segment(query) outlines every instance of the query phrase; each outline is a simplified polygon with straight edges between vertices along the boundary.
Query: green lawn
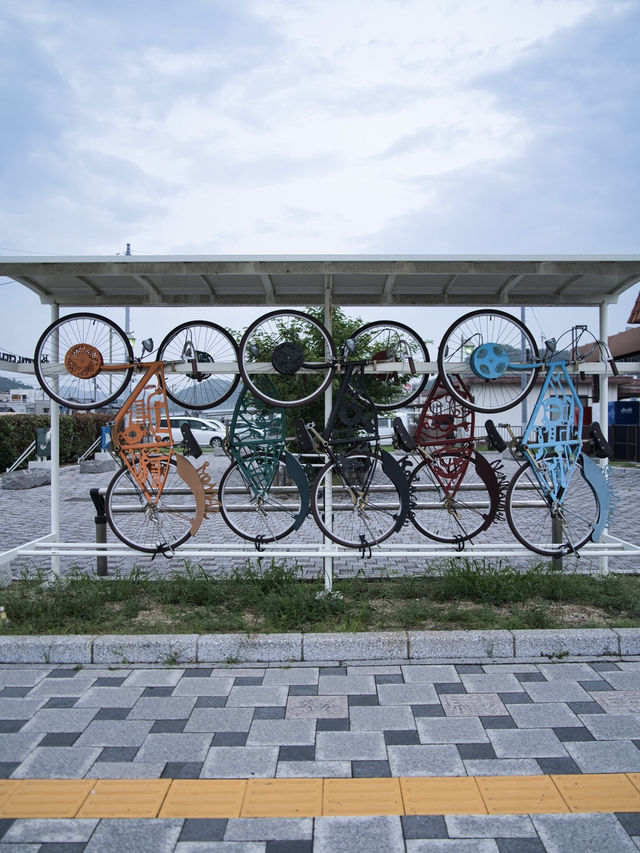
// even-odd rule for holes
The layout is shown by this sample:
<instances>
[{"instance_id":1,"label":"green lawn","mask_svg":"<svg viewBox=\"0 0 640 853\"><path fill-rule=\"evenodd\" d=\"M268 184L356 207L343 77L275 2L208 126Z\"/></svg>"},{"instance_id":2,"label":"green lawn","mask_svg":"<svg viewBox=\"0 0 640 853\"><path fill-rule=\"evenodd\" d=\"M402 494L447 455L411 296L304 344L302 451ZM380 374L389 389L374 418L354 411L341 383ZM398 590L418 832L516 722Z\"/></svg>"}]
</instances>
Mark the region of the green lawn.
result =
<instances>
[{"instance_id":1,"label":"green lawn","mask_svg":"<svg viewBox=\"0 0 640 853\"><path fill-rule=\"evenodd\" d=\"M90 577L81 573L43 585L43 576L24 577L0 592L0 604L4 606L9 620L0 623L4 634L48 634L272 632L300 631L329 632L393 630L584 627L640 627L640 578L631 576L596 577L557 573L544 564L523 574L505 563L498 565L472 560L441 566L439 576L413 577L390 576L382 580L368 580L363 577L334 582L333 594L325 596L322 580L304 581L296 564L276 561L260 572L251 564L227 578L213 578L196 565L187 563L169 578L160 579L141 571L105 578Z\"/></svg>"}]
</instances>

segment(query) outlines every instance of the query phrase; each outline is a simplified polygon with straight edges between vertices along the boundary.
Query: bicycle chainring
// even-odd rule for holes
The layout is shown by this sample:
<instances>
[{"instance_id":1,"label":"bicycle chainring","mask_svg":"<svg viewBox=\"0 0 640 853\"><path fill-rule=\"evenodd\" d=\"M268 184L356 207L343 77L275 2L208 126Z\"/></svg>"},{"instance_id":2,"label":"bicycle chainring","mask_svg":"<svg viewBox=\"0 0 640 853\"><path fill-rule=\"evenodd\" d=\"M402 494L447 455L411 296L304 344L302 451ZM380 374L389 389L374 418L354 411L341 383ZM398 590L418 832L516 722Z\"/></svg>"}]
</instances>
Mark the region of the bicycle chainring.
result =
<instances>
[{"instance_id":1,"label":"bicycle chainring","mask_svg":"<svg viewBox=\"0 0 640 853\"><path fill-rule=\"evenodd\" d=\"M91 379L98 375L103 365L103 359L99 350L95 347L86 343L80 343L72 346L67 352L64 359L65 369L72 375L81 379Z\"/></svg>"},{"instance_id":2,"label":"bicycle chainring","mask_svg":"<svg viewBox=\"0 0 640 853\"><path fill-rule=\"evenodd\" d=\"M508 368L509 364L509 357L507 351L501 344L488 342L476 348L471 355L470 359L470 363L473 373L477 376L484 379L496 379L502 376Z\"/></svg>"}]
</instances>

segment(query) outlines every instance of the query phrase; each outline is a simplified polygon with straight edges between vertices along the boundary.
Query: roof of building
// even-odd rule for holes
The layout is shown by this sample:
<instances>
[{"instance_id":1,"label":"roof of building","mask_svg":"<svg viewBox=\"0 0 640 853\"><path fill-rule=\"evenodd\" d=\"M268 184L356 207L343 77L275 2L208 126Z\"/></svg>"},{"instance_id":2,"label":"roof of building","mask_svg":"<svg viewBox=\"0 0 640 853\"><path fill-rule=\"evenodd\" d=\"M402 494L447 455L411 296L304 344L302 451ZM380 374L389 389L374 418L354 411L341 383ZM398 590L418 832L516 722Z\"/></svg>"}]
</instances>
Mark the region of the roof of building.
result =
<instances>
[{"instance_id":1,"label":"roof of building","mask_svg":"<svg viewBox=\"0 0 640 853\"><path fill-rule=\"evenodd\" d=\"M323 305L328 294L336 305L425 305L494 306L593 305L617 301L618 296L640 281L640 255L610 256L445 256L441 255L389 256L143 256L71 257L0 258L0 272L34 291L44 303L66 306L135 306L182 305L186 306L277 305Z\"/></svg>"},{"instance_id":2,"label":"roof of building","mask_svg":"<svg viewBox=\"0 0 640 853\"><path fill-rule=\"evenodd\" d=\"M639 290L637 298L628 320L628 324L640 324L640 292Z\"/></svg>"}]
</instances>

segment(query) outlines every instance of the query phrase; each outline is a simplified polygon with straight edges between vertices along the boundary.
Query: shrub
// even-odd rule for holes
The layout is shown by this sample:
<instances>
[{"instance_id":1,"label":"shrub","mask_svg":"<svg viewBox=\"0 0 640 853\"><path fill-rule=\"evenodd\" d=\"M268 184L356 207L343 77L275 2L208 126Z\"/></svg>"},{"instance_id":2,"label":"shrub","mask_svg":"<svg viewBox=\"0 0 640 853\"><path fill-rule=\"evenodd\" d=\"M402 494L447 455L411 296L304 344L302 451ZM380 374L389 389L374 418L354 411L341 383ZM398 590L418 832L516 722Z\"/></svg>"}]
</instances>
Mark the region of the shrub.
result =
<instances>
[{"instance_id":1,"label":"shrub","mask_svg":"<svg viewBox=\"0 0 640 853\"><path fill-rule=\"evenodd\" d=\"M60 415L60 463L77 460L100 434L102 426L112 421L113 415L102 413L91 413L79 412L72 415ZM49 415L14 414L0 416L0 470L5 471L34 440L36 428L49 428L50 422Z\"/></svg>"}]
</instances>

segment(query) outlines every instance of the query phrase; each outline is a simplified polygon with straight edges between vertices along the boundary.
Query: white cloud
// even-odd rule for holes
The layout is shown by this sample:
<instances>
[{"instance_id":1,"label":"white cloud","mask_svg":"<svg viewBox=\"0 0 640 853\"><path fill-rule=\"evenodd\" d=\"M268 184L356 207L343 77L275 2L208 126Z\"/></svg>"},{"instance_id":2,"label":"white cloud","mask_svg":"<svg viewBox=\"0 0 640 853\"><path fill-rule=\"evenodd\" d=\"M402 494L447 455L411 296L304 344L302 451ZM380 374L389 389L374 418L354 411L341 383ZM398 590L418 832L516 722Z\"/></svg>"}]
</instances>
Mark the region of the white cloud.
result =
<instances>
[{"instance_id":1,"label":"white cloud","mask_svg":"<svg viewBox=\"0 0 640 853\"><path fill-rule=\"evenodd\" d=\"M239 13L253 24L248 36L237 27L229 39L218 38L220 7L213 4L210 18L198 2L181 4L174 42L165 8L165 35L133 36L114 10L67 1L58 15L56 3L42 1L24 5L11 4L13 15L32 29L34 39L67 90L61 93L64 134L42 148L53 148L68 176L59 194L71 206L81 205L94 232L86 237L94 250L104 235L95 233L98 224L111 234L120 215L123 229L138 244L163 253L188 244L196 251L247 252L335 252L360 250L368 235L382 232L388 224L438 204L437 183L449 174L509 163L523 156L536 132L522 111L509 109L479 80L489 73L503 72L536 45L585 20L597 6L595 0L427 0L259 0L238 5ZM108 211L87 211L88 189ZM140 215L126 209L130 197ZM189 31L182 33L182 20L189 21Z\"/></svg>"}]
</instances>

